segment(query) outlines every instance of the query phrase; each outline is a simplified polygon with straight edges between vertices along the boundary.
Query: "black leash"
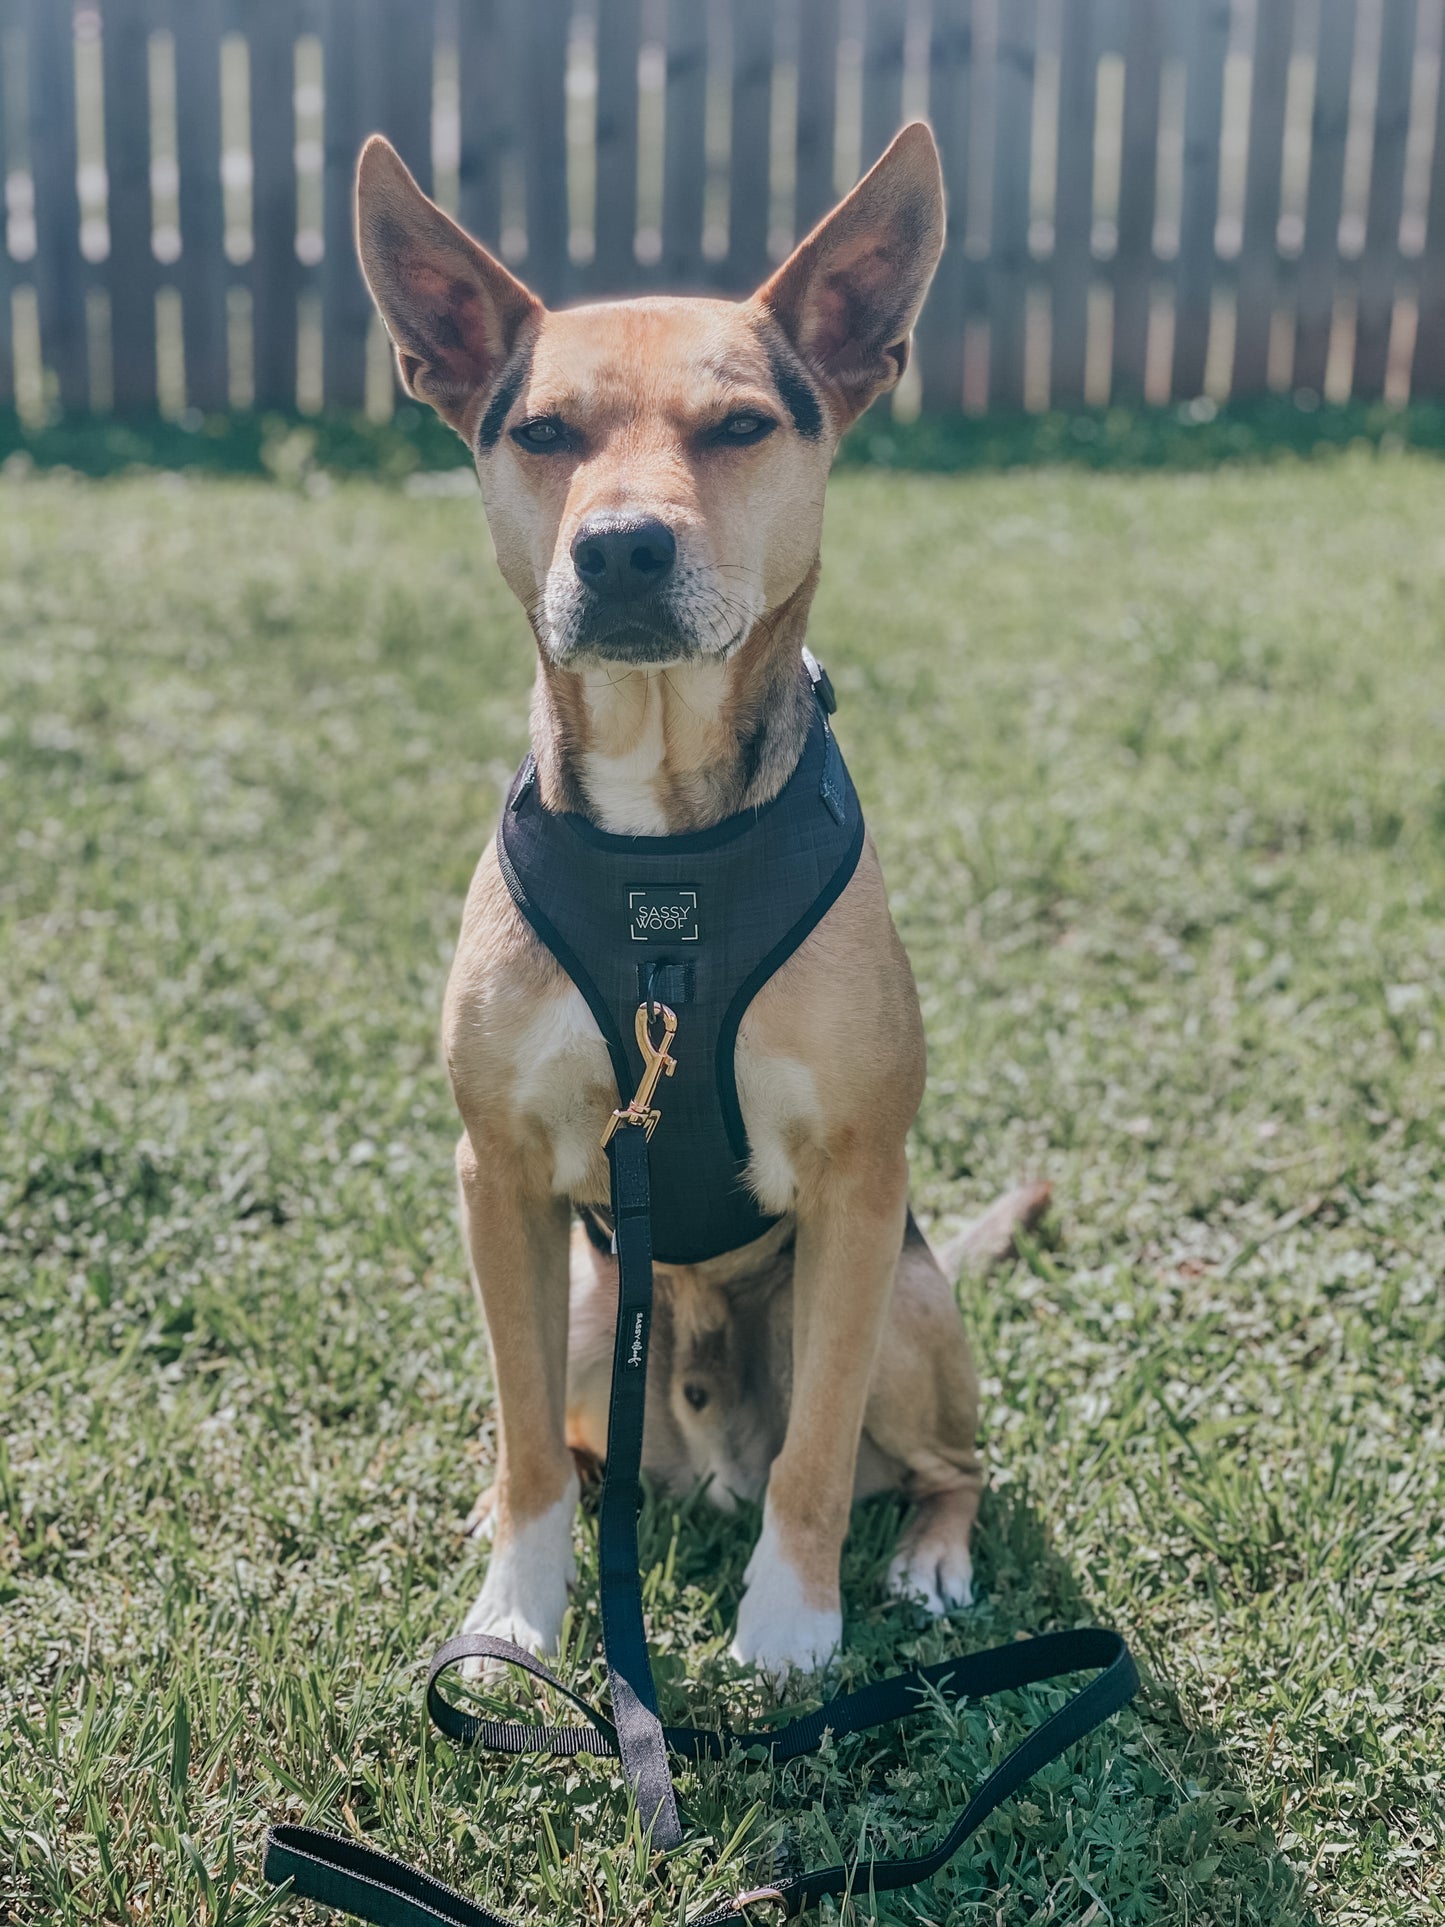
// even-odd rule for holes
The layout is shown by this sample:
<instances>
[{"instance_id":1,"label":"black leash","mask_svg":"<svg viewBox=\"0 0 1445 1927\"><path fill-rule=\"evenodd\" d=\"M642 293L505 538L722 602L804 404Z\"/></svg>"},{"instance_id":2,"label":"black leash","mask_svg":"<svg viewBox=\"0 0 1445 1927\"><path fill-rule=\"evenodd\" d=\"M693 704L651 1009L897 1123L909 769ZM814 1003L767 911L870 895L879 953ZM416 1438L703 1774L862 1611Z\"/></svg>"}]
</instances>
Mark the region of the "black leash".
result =
<instances>
[{"instance_id":1,"label":"black leash","mask_svg":"<svg viewBox=\"0 0 1445 1927\"><path fill-rule=\"evenodd\" d=\"M425 1694L430 1718L451 1741L507 1754L620 1757L654 1846L665 1851L681 1843L682 1827L667 1756L718 1759L734 1747L763 1747L778 1764L816 1750L828 1731L840 1739L917 1713L931 1691L974 1700L1095 1668L1095 1678L1021 1741L983 1780L949 1830L928 1851L909 1857L833 1866L787 1877L739 1895L690 1921L689 1927L720 1927L767 1900L796 1915L825 1897L910 1886L937 1873L984 1820L1035 1773L1131 1700L1140 1682L1122 1636L1096 1627L1056 1632L903 1672L848 1693L782 1727L750 1733L662 1725L643 1623L637 1530L652 1274L648 1141L658 1114L649 1108L677 1022L669 1009L661 1049L649 1041L645 1003L637 1021L648 1072L631 1107L617 1114L607 1144L620 1283L606 1461L599 1519L601 1617L612 1713L611 1720L556 1678L536 1657L508 1640L473 1633L451 1639L433 1657ZM264 1874L269 1881L380 1927L516 1927L517 1923L358 1840L307 1826L278 1825L265 1835ZM441 1676L465 1659L497 1660L519 1667L569 1700L587 1723L578 1726L490 1720L457 1707L440 1692Z\"/></svg>"}]
</instances>

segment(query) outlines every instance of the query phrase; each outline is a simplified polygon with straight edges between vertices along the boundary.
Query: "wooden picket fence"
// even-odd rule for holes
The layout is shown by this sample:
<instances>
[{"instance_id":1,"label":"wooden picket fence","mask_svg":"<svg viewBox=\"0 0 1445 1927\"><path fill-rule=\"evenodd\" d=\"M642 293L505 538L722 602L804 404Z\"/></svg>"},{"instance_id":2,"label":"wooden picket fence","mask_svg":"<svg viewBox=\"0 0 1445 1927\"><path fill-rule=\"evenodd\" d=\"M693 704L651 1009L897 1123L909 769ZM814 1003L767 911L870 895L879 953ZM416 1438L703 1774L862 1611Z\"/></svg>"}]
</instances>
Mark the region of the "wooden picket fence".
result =
<instances>
[{"instance_id":1,"label":"wooden picket fence","mask_svg":"<svg viewBox=\"0 0 1445 1927\"><path fill-rule=\"evenodd\" d=\"M950 198L950 239L899 407L939 412L1295 393L1330 398L1445 394L1445 89L1440 86L1443 0L0 0L0 154L5 180L4 246L0 246L0 403L28 414L392 407L387 355L354 262L351 204L353 161L367 131L386 130L424 185L553 302L653 288L747 291L875 156L905 116L926 113L940 137Z\"/></svg>"}]
</instances>

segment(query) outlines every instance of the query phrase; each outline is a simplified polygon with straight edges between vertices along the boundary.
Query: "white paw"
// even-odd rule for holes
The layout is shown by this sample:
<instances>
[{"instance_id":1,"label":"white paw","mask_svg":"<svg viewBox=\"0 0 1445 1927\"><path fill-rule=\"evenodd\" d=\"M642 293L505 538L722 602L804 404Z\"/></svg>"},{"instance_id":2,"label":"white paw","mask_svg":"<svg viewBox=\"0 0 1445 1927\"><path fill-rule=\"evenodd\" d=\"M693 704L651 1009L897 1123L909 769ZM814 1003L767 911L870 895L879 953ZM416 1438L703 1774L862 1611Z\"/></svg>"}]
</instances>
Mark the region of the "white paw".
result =
<instances>
[{"instance_id":1,"label":"white paw","mask_svg":"<svg viewBox=\"0 0 1445 1927\"><path fill-rule=\"evenodd\" d=\"M754 1667L779 1686L790 1671L815 1671L825 1666L841 1644L842 1618L839 1607L818 1607L808 1602L800 1575L783 1554L770 1510L765 1507L763 1530L749 1562L731 1654L737 1662Z\"/></svg>"},{"instance_id":2,"label":"white paw","mask_svg":"<svg viewBox=\"0 0 1445 1927\"><path fill-rule=\"evenodd\" d=\"M559 1642L567 1601L567 1589L576 1577L572 1543L572 1525L579 1494L578 1482L574 1474L560 1500L540 1516L516 1530L494 1548L485 1581L461 1628L464 1633L480 1632L508 1640L539 1656L553 1653ZM469 1659L461 1668L464 1678L495 1678L506 1671L499 1664Z\"/></svg>"},{"instance_id":3,"label":"white paw","mask_svg":"<svg viewBox=\"0 0 1445 1927\"><path fill-rule=\"evenodd\" d=\"M927 1612L936 1616L953 1609L971 1606L973 1602L971 1559L966 1546L940 1545L935 1541L926 1541L901 1548L890 1565L886 1588L891 1595L921 1602Z\"/></svg>"}]
</instances>

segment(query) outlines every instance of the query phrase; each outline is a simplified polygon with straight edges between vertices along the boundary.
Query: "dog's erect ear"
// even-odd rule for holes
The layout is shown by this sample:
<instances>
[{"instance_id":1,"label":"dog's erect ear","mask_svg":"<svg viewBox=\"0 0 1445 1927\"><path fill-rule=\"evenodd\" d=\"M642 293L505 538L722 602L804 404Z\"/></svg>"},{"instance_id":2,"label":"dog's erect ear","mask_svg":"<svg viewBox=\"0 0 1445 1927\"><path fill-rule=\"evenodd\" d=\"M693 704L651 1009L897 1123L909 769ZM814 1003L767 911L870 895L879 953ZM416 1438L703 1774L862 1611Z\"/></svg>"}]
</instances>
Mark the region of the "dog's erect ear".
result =
<instances>
[{"instance_id":1,"label":"dog's erect ear","mask_svg":"<svg viewBox=\"0 0 1445 1927\"><path fill-rule=\"evenodd\" d=\"M754 297L778 320L805 361L830 388L844 425L898 380L907 364L909 337L942 252L945 229L943 184L936 146L930 129L921 121L906 125L870 171L801 244Z\"/></svg>"},{"instance_id":2,"label":"dog's erect ear","mask_svg":"<svg viewBox=\"0 0 1445 1927\"><path fill-rule=\"evenodd\" d=\"M492 388L526 327L542 316L542 306L526 287L426 197L388 140L374 134L362 149L357 176L357 243L365 279L393 342L404 386L461 431L469 403Z\"/></svg>"}]
</instances>

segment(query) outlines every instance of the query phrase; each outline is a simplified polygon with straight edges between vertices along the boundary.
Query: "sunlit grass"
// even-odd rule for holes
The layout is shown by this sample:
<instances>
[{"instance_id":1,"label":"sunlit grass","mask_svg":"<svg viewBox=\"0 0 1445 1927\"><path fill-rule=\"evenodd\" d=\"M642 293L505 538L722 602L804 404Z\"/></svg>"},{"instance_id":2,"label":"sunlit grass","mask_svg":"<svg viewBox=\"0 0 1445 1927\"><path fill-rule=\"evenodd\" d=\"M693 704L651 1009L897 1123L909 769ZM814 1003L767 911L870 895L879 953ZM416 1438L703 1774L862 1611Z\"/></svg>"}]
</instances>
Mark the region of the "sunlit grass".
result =
<instances>
[{"instance_id":1,"label":"sunlit grass","mask_svg":"<svg viewBox=\"0 0 1445 1927\"><path fill-rule=\"evenodd\" d=\"M1026 1175L1054 1180L1056 1222L1012 1272L964 1291L982 1367L993 1486L981 1520L981 1607L931 1628L882 1596L894 1510L862 1512L846 1561L847 1677L1053 1625L1100 1619L1126 1631L1150 1672L1143 1700L998 1813L943 1876L875 1908L892 1922L1367 1923L1445 1919L1440 1765L1445 1654L1445 1157L1442 1153L1445 935L1445 474L1422 458L1353 458L1203 476L837 477L813 637L841 692L840 731L879 843L926 1007L932 1078L912 1149L920 1208L956 1219ZM490 565L475 503L342 483L0 481L0 1918L22 1923L256 1923L267 1910L257 1847L268 1818L356 1827L490 1902L537 1920L672 1920L770 1868L929 1838L1049 1692L943 1714L772 1772L747 1758L683 1774L691 1844L655 1872L633 1836L614 1768L459 1757L424 1733L418 1669L476 1591L484 1553L459 1534L493 1449L485 1356L453 1221L450 1106L435 1040L441 991L466 881L525 740L530 642ZM753 1523L664 1503L644 1515L644 1554L665 1700L699 1718L743 1715L759 1696L723 1659ZM596 1672L595 1538L585 1521L569 1663Z\"/></svg>"}]
</instances>

